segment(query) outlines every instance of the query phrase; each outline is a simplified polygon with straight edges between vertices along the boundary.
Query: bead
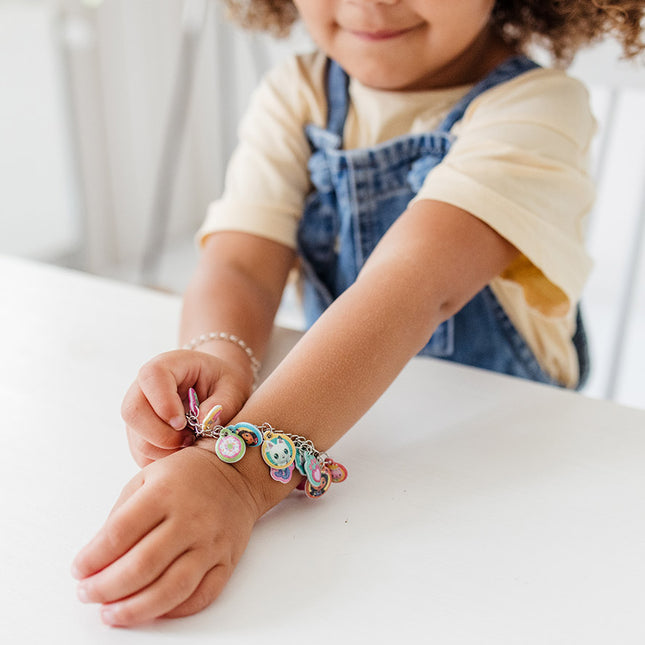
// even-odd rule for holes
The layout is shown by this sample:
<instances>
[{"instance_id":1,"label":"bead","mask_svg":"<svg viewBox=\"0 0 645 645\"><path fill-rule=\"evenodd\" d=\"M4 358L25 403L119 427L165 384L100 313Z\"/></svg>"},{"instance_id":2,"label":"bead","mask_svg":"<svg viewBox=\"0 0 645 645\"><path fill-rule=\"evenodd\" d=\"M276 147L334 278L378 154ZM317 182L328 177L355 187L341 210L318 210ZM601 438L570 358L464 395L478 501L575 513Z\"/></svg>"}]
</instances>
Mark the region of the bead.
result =
<instances>
[{"instance_id":1,"label":"bead","mask_svg":"<svg viewBox=\"0 0 645 645\"><path fill-rule=\"evenodd\" d=\"M207 334L205 333L195 337L183 346L184 349L193 350L202 344L216 339L220 340L224 340L235 344L245 352L250 361L254 379L257 381L258 374L261 369L261 364L247 343L238 336L224 332L211 332Z\"/></svg>"}]
</instances>

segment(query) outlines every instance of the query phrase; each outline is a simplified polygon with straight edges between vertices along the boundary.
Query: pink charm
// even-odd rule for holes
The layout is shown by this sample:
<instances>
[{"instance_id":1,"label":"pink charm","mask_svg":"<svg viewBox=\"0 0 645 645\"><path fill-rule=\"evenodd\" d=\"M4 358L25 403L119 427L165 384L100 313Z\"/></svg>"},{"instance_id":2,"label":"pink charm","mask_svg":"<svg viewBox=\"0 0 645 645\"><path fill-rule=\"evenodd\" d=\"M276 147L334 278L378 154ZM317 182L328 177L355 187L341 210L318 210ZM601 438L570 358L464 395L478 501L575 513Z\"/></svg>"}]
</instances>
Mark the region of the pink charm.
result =
<instances>
[{"instance_id":1,"label":"pink charm","mask_svg":"<svg viewBox=\"0 0 645 645\"><path fill-rule=\"evenodd\" d=\"M319 488L322 484L322 476L320 464L317 458L310 454L304 456L304 468L307 479L310 485L315 488Z\"/></svg>"},{"instance_id":2,"label":"pink charm","mask_svg":"<svg viewBox=\"0 0 645 645\"><path fill-rule=\"evenodd\" d=\"M347 478L348 474L346 467L341 464L330 459L325 460L325 466L328 468L331 475L331 479L333 483L339 483L343 481Z\"/></svg>"},{"instance_id":3,"label":"pink charm","mask_svg":"<svg viewBox=\"0 0 645 645\"><path fill-rule=\"evenodd\" d=\"M188 391L189 411L194 417L198 417L199 413L199 403L197 395L194 389L190 388Z\"/></svg>"},{"instance_id":4,"label":"pink charm","mask_svg":"<svg viewBox=\"0 0 645 645\"><path fill-rule=\"evenodd\" d=\"M284 468L280 469L270 468L270 475L274 480L284 484L288 483L292 479L292 474L295 468L293 463L288 466Z\"/></svg>"}]
</instances>

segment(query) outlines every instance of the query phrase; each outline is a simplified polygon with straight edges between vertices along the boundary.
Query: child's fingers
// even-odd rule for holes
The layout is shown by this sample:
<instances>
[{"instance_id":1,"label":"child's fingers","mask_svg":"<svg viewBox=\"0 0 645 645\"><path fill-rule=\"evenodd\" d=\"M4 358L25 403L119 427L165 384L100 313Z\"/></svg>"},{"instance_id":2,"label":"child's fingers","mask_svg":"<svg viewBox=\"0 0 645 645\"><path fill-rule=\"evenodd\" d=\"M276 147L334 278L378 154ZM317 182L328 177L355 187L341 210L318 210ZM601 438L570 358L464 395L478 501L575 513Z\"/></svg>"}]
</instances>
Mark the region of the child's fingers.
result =
<instances>
[{"instance_id":1,"label":"child's fingers","mask_svg":"<svg viewBox=\"0 0 645 645\"><path fill-rule=\"evenodd\" d=\"M185 379L185 368L179 367L179 373L175 373L177 368L170 360L167 355L162 355L145 364L139 371L137 382L155 414L164 422L176 430L182 430L186 424L184 405L178 391L179 384Z\"/></svg>"},{"instance_id":2,"label":"child's fingers","mask_svg":"<svg viewBox=\"0 0 645 645\"><path fill-rule=\"evenodd\" d=\"M185 440L185 434L189 431L176 432L169 426L168 422L160 418L137 382L131 385L122 402L121 414L127 426L137 435L150 444L159 448L170 450L180 448ZM181 414L185 423L183 407Z\"/></svg>"},{"instance_id":3,"label":"child's fingers","mask_svg":"<svg viewBox=\"0 0 645 645\"><path fill-rule=\"evenodd\" d=\"M78 595L84 602L109 603L129 596L143 589L156 580L186 549L186 536L174 534L167 522L163 522L148 533L134 546L121 557L94 575L79 584Z\"/></svg>"},{"instance_id":4,"label":"child's fingers","mask_svg":"<svg viewBox=\"0 0 645 645\"><path fill-rule=\"evenodd\" d=\"M94 574L101 570L120 557L154 528L163 521L164 516L162 511L158 509L154 499L150 499L150 496L134 495L121 504L108 518L106 522L96 535L79 553L74 560L73 567L75 577L82 579Z\"/></svg>"},{"instance_id":5,"label":"child's fingers","mask_svg":"<svg viewBox=\"0 0 645 645\"><path fill-rule=\"evenodd\" d=\"M218 406L222 409L219 415L215 415L216 422L225 425L237 414L249 396L237 389L234 384L225 380L221 380L217 385L212 394L200 402L200 411L199 418L202 423L209 413L216 412L215 407Z\"/></svg>"},{"instance_id":6,"label":"child's fingers","mask_svg":"<svg viewBox=\"0 0 645 645\"><path fill-rule=\"evenodd\" d=\"M105 605L101 608L101 617L106 624L117 626L131 626L149 621L168 613L192 595L199 584L204 574L204 570L202 561L203 553L192 550L183 554L170 565L159 578L140 592L124 600Z\"/></svg>"},{"instance_id":7,"label":"child's fingers","mask_svg":"<svg viewBox=\"0 0 645 645\"><path fill-rule=\"evenodd\" d=\"M139 474L131 479L122 490L120 494L112 508L108 517L109 518L143 485L144 481L143 475ZM80 579L86 577L89 573L91 565L85 563L85 557L84 553L89 546L88 544L75 558L72 565L72 574L75 578Z\"/></svg>"},{"instance_id":8,"label":"child's fingers","mask_svg":"<svg viewBox=\"0 0 645 645\"><path fill-rule=\"evenodd\" d=\"M181 436L184 436L181 447L172 449L160 448L150 443L129 427L125 427L130 450L139 466L143 467L154 461L171 455L182 447L186 447L194 443L194 436L191 432L187 431Z\"/></svg>"},{"instance_id":9,"label":"child's fingers","mask_svg":"<svg viewBox=\"0 0 645 645\"><path fill-rule=\"evenodd\" d=\"M220 594L229 579L232 572L231 568L219 565L208 571L192 594L187 599L164 615L164 617L173 618L177 618L191 615L200 611L212 603Z\"/></svg>"}]
</instances>

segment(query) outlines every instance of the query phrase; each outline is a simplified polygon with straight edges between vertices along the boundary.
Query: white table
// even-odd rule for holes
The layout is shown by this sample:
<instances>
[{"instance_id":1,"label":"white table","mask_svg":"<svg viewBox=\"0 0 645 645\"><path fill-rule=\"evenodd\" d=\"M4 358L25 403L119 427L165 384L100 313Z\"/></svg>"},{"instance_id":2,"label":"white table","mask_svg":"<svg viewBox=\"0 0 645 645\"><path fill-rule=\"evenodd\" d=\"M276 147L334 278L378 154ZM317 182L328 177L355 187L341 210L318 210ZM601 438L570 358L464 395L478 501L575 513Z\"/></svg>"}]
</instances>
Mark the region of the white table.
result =
<instances>
[{"instance_id":1,"label":"white table","mask_svg":"<svg viewBox=\"0 0 645 645\"><path fill-rule=\"evenodd\" d=\"M180 299L62 270L0 257L1 451L0 632L3 642L80 644L125 643L179 643L256 644L402 642L449 644L642 644L645 640L645 512L645 412L522 381L431 360L414 359L379 402L332 451L349 468L350 478L316 503L296 494L262 519L234 576L217 603L194 617L157 623L129 631L102 626L96 607L79 604L68 568L75 553L102 523L119 490L136 470L127 450L119 412L121 397L143 361L174 345ZM297 339L297 333L276 329L271 363ZM273 564L276 557L290 558L292 575L281 579ZM396 434L400 451L392 456L385 448Z\"/></svg>"}]
</instances>

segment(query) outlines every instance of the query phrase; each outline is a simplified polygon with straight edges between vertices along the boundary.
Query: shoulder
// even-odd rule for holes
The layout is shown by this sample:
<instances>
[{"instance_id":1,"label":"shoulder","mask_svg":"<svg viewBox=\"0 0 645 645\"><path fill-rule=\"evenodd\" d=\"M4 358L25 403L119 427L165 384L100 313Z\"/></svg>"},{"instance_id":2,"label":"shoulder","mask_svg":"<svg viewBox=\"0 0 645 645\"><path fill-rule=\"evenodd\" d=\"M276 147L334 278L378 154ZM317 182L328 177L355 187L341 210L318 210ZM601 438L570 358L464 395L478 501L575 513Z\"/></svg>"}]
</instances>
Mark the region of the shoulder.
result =
<instances>
[{"instance_id":1,"label":"shoulder","mask_svg":"<svg viewBox=\"0 0 645 645\"><path fill-rule=\"evenodd\" d=\"M569 76L564 71L549 69L533 70L484 92L471 103L464 116L462 127L474 127L505 123L522 123L552 130L570 139L580 147L586 147L595 130L595 120L591 111L589 92L581 82Z\"/></svg>"},{"instance_id":2,"label":"shoulder","mask_svg":"<svg viewBox=\"0 0 645 645\"><path fill-rule=\"evenodd\" d=\"M324 54L318 50L306 53L290 55L283 59L271 68L265 75L265 82L272 84L287 81L291 83L297 83L306 87L312 87L321 85L324 74L326 62L326 58Z\"/></svg>"},{"instance_id":3,"label":"shoulder","mask_svg":"<svg viewBox=\"0 0 645 645\"><path fill-rule=\"evenodd\" d=\"M252 102L270 109L280 108L288 112L299 121L306 122L320 120L320 115L325 106L325 97L324 82L326 62L326 57L319 50L305 54L293 55L288 57L278 63L266 73L252 97Z\"/></svg>"}]
</instances>

